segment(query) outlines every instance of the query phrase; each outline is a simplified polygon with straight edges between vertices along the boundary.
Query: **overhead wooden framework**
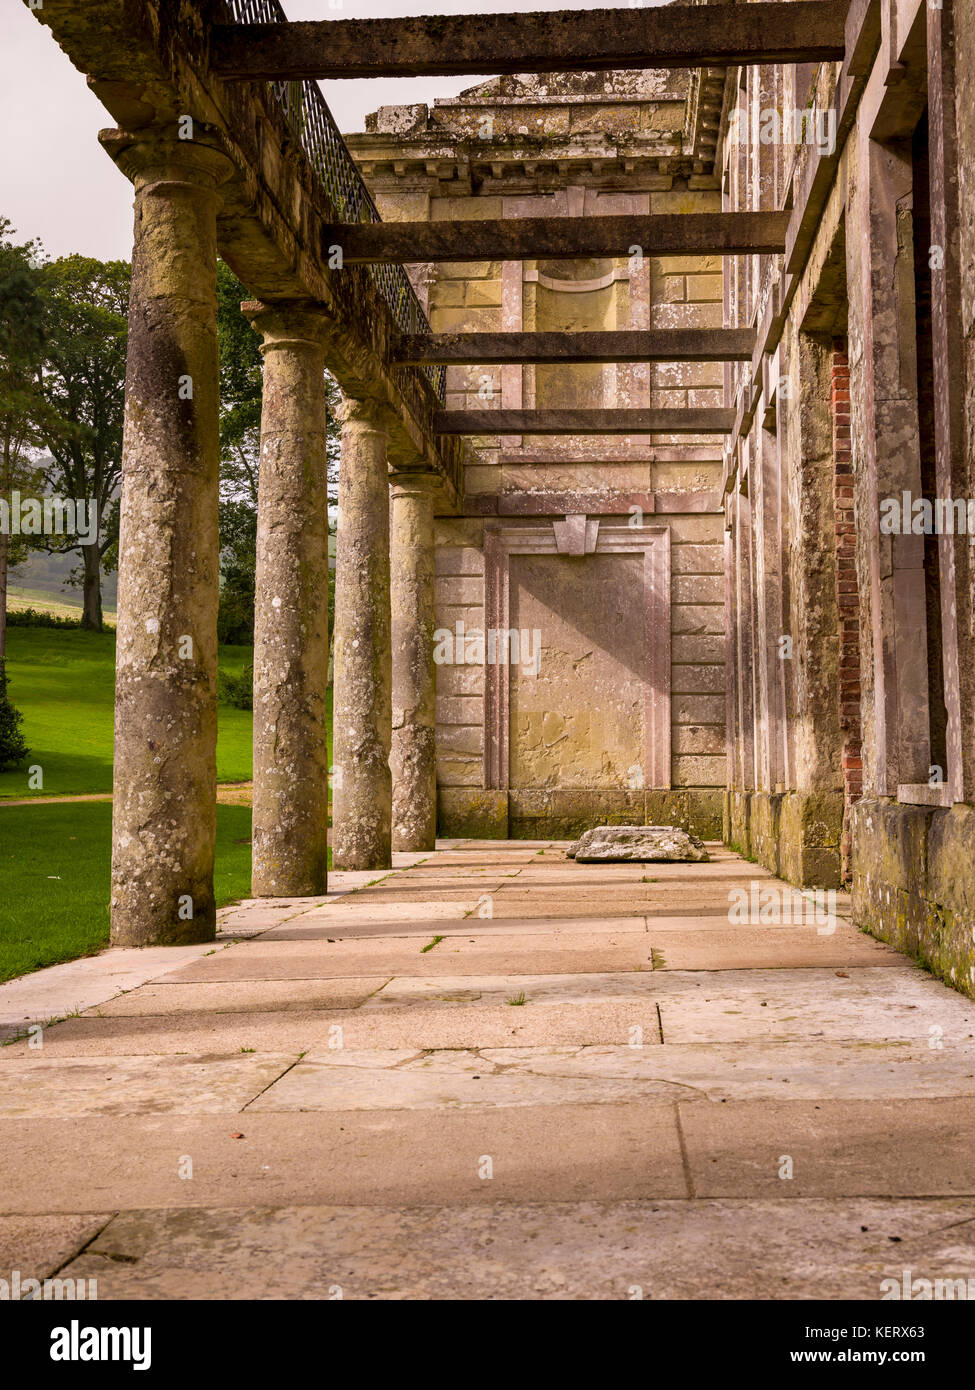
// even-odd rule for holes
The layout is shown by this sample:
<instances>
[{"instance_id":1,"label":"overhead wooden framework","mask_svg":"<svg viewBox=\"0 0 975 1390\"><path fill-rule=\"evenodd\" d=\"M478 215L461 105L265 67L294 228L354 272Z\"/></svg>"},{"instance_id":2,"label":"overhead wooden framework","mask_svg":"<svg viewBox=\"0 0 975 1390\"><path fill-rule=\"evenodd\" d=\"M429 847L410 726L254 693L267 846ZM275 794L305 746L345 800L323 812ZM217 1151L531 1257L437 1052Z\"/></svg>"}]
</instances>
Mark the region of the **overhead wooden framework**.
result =
<instances>
[{"instance_id":1,"label":"overhead wooden framework","mask_svg":"<svg viewBox=\"0 0 975 1390\"><path fill-rule=\"evenodd\" d=\"M398 365L458 364L465 365L543 364L572 362L585 363L709 362L750 361L756 344L753 329L706 329L692 328L627 331L521 332L431 334L402 337L395 347L391 361Z\"/></svg>"},{"instance_id":2,"label":"overhead wooden framework","mask_svg":"<svg viewBox=\"0 0 975 1390\"><path fill-rule=\"evenodd\" d=\"M434 416L434 429L438 434L477 436L513 435L680 434L727 434L735 424L735 411L719 408L678 409L585 409L444 411Z\"/></svg>"},{"instance_id":3,"label":"overhead wooden framework","mask_svg":"<svg viewBox=\"0 0 975 1390\"><path fill-rule=\"evenodd\" d=\"M782 211L742 211L575 217L446 220L427 222L379 222L372 224L325 224L322 229L322 252L333 260L335 246L341 249L343 264L401 264L593 257L627 258L638 252L643 255L711 255L783 253L790 214Z\"/></svg>"},{"instance_id":4,"label":"overhead wooden framework","mask_svg":"<svg viewBox=\"0 0 975 1390\"><path fill-rule=\"evenodd\" d=\"M747 4L657 6L540 12L216 25L210 32L210 68L222 78L239 80L350 79L370 77L590 71L642 68L687 68L741 64L816 63L843 58L848 0L758 0Z\"/></svg>"}]
</instances>

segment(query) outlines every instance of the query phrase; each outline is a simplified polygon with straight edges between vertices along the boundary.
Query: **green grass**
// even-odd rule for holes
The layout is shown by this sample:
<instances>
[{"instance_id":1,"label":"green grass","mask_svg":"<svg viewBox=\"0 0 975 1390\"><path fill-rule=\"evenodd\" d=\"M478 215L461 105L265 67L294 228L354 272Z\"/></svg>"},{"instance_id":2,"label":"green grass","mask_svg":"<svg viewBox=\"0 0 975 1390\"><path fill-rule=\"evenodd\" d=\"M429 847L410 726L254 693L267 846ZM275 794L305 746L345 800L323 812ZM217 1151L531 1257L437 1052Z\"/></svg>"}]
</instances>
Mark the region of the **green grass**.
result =
<instances>
[{"instance_id":1,"label":"green grass","mask_svg":"<svg viewBox=\"0 0 975 1390\"><path fill-rule=\"evenodd\" d=\"M94 953L107 945L109 932L108 904L111 844L111 803L91 802L0 809L0 882L3 888L0 909L0 982L47 965ZM217 906L250 895L250 807L218 805L215 884Z\"/></svg>"},{"instance_id":2,"label":"green grass","mask_svg":"<svg viewBox=\"0 0 975 1390\"><path fill-rule=\"evenodd\" d=\"M0 773L0 798L80 794L112 791L115 632L92 633L85 631L11 627L7 634L7 669L10 698L24 716L22 730L30 751L29 765ZM252 776L252 712L220 704L218 726L217 771L218 781L246 781ZM218 658L222 669L239 672L253 656L249 647L221 647ZM43 788L30 788L28 766L36 765L43 769Z\"/></svg>"},{"instance_id":3,"label":"green grass","mask_svg":"<svg viewBox=\"0 0 975 1390\"><path fill-rule=\"evenodd\" d=\"M107 802L76 802L22 807L0 806L0 981L102 949L108 942L111 805ZM11 699L24 716L23 732L31 752L27 766L0 774L0 800L70 796L112 791L115 634L72 630L8 628L7 669ZM219 906L250 894L250 807L223 804L217 808L216 899ZM217 777L220 782L249 781L252 771L252 713L221 704L218 713ZM221 647L219 654L221 670L239 672L253 658L250 647ZM28 766L43 768L43 788L30 788ZM331 762L331 690L327 710Z\"/></svg>"}]
</instances>

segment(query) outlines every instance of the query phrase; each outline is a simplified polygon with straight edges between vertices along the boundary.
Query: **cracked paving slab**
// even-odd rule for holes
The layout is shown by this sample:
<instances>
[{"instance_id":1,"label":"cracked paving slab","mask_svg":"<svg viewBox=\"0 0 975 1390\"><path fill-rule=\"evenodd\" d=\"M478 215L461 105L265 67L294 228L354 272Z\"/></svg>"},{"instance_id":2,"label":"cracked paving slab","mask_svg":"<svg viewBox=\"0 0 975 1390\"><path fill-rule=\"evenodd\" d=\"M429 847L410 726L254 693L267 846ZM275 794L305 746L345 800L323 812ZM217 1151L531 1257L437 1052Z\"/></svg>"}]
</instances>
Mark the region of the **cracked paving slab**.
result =
<instances>
[{"instance_id":1,"label":"cracked paving slab","mask_svg":"<svg viewBox=\"0 0 975 1390\"><path fill-rule=\"evenodd\" d=\"M494 1204L482 1198L464 1207L315 1206L123 1211L64 1272L75 1278L97 1278L101 1299L217 1299L221 1298L502 1300L759 1299L878 1299L884 1277L899 1278L907 1264L917 1273L949 1269L963 1276L975 1275L975 1201L968 1199L753 1200L525 1202Z\"/></svg>"}]
</instances>

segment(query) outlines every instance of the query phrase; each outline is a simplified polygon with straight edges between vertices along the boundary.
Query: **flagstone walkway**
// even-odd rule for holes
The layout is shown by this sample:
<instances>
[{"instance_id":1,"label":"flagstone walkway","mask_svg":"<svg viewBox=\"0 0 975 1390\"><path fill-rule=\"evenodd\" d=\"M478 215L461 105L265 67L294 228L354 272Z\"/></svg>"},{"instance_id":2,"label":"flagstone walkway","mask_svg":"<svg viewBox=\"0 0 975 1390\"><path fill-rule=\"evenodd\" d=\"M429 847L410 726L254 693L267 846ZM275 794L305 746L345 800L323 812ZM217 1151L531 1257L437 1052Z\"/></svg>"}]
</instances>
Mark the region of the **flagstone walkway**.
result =
<instances>
[{"instance_id":1,"label":"flagstone walkway","mask_svg":"<svg viewBox=\"0 0 975 1390\"><path fill-rule=\"evenodd\" d=\"M328 899L257 902L225 911L216 946L107 954L0 988L0 1021L10 1034L36 1020L81 1011L0 1049L0 1274L97 1278L99 1298L448 1298L879 1297L882 1278L975 1276L975 1005L882 944L838 921L742 925L728 920L732 891L787 887L716 844L709 864L578 865L553 842L442 842L435 855L402 857L389 877L336 875Z\"/></svg>"}]
</instances>

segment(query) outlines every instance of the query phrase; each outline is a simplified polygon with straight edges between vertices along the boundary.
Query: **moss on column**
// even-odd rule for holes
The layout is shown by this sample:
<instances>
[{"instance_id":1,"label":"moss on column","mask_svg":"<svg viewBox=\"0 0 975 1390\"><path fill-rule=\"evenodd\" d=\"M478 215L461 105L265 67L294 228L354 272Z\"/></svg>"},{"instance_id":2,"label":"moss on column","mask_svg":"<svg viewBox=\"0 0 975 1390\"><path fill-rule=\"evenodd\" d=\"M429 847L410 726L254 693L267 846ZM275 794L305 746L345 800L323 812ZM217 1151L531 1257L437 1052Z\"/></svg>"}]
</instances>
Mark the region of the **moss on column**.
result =
<instances>
[{"instance_id":1,"label":"moss on column","mask_svg":"<svg viewBox=\"0 0 975 1390\"><path fill-rule=\"evenodd\" d=\"M252 891L255 897L309 896L326 893L328 771L326 713L328 666L328 548L326 455L325 342L331 319L311 304L244 305L263 338L264 367L258 513L254 669L254 739Z\"/></svg>"},{"instance_id":2,"label":"moss on column","mask_svg":"<svg viewBox=\"0 0 975 1390\"><path fill-rule=\"evenodd\" d=\"M436 668L433 659L433 634L435 625L433 493L438 481L433 475L404 473L393 478L391 493L391 607L392 629L392 846L399 851L433 850L436 836L436 766L435 743Z\"/></svg>"},{"instance_id":3,"label":"moss on column","mask_svg":"<svg viewBox=\"0 0 975 1390\"><path fill-rule=\"evenodd\" d=\"M333 867L354 870L388 868L391 864L391 688L389 498L386 427L379 402L346 400L343 406L336 577L333 741L335 772L333 779Z\"/></svg>"},{"instance_id":4,"label":"moss on column","mask_svg":"<svg viewBox=\"0 0 975 1390\"><path fill-rule=\"evenodd\" d=\"M135 183L135 230L129 324L119 558L111 920L112 944L134 946L208 940L215 935L213 881L216 799L219 399L216 321L216 221L219 183L232 172L230 163L217 149L174 138L136 141L113 150L116 160Z\"/></svg>"}]
</instances>

